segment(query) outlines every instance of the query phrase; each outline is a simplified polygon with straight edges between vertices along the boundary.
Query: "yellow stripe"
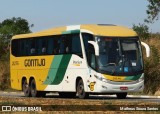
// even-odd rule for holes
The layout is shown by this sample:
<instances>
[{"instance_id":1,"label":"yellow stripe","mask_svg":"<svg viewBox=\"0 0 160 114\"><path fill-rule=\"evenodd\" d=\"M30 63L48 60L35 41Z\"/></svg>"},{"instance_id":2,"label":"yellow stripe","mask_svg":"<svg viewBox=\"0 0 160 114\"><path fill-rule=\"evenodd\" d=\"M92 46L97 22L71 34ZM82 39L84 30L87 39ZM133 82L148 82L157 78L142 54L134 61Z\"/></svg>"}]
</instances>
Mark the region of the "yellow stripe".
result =
<instances>
[{"instance_id":1,"label":"yellow stripe","mask_svg":"<svg viewBox=\"0 0 160 114\"><path fill-rule=\"evenodd\" d=\"M72 64L75 66L80 66L80 64Z\"/></svg>"},{"instance_id":2,"label":"yellow stripe","mask_svg":"<svg viewBox=\"0 0 160 114\"><path fill-rule=\"evenodd\" d=\"M133 81L131 80L125 80L126 76L115 76L107 75L103 74L104 77L108 80L120 82L126 81L124 82L129 81Z\"/></svg>"}]
</instances>

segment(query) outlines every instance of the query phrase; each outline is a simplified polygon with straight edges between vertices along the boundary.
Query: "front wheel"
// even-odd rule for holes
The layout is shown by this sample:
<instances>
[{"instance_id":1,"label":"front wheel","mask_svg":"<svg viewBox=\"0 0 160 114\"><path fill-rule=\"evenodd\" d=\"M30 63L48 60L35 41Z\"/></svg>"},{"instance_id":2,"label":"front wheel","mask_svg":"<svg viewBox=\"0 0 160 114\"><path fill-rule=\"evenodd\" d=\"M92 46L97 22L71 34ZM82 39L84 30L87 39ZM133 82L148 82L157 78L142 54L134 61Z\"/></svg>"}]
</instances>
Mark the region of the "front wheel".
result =
<instances>
[{"instance_id":1,"label":"front wheel","mask_svg":"<svg viewBox=\"0 0 160 114\"><path fill-rule=\"evenodd\" d=\"M80 99L84 99L89 97L89 93L86 93L84 89L84 84L82 79L81 78L78 82L77 87L77 92L78 96Z\"/></svg>"},{"instance_id":2,"label":"front wheel","mask_svg":"<svg viewBox=\"0 0 160 114\"><path fill-rule=\"evenodd\" d=\"M118 93L116 94L118 99L125 99L127 95L127 93Z\"/></svg>"}]
</instances>

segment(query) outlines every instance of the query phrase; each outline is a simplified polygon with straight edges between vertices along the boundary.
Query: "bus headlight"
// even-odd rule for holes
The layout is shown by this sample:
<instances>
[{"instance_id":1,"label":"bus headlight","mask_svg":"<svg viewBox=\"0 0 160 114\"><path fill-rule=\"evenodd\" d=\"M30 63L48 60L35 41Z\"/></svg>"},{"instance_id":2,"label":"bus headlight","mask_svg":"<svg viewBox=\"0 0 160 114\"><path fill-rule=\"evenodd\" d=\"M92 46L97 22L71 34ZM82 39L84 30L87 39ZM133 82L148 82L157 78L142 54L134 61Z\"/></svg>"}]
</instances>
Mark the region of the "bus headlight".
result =
<instances>
[{"instance_id":1,"label":"bus headlight","mask_svg":"<svg viewBox=\"0 0 160 114\"><path fill-rule=\"evenodd\" d=\"M142 76L137 80L140 82L144 80L144 74L142 74Z\"/></svg>"},{"instance_id":2,"label":"bus headlight","mask_svg":"<svg viewBox=\"0 0 160 114\"><path fill-rule=\"evenodd\" d=\"M98 75L94 75L95 77L96 78L101 81L106 82L108 81L105 79L105 78L97 76Z\"/></svg>"}]
</instances>

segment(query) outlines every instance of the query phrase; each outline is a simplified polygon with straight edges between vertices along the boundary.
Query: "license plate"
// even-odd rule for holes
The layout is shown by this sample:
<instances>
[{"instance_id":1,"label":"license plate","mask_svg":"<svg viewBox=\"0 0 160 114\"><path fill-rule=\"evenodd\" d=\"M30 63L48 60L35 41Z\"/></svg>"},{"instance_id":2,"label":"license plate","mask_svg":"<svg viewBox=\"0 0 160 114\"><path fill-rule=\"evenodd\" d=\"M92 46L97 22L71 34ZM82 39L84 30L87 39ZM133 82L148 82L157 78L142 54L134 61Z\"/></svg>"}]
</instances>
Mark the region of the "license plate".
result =
<instances>
[{"instance_id":1,"label":"license plate","mask_svg":"<svg viewBox=\"0 0 160 114\"><path fill-rule=\"evenodd\" d=\"M128 87L120 87L120 90L128 90Z\"/></svg>"}]
</instances>

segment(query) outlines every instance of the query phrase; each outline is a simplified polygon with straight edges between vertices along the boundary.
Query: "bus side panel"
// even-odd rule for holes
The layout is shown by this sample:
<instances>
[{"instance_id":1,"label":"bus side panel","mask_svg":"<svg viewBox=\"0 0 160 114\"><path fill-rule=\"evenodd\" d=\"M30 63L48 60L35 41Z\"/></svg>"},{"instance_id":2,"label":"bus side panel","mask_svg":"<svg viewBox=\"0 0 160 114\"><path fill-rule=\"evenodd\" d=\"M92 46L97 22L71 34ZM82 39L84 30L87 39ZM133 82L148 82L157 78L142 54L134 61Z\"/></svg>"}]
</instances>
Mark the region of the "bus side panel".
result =
<instances>
[{"instance_id":1,"label":"bus side panel","mask_svg":"<svg viewBox=\"0 0 160 114\"><path fill-rule=\"evenodd\" d=\"M21 90L20 81L17 76L17 70L11 69L11 70L10 74L11 72L10 76L11 74L11 80L10 78L11 82L11 88L18 90Z\"/></svg>"},{"instance_id":2,"label":"bus side panel","mask_svg":"<svg viewBox=\"0 0 160 114\"><path fill-rule=\"evenodd\" d=\"M88 69L86 65L86 61L82 58L76 55L73 55L71 59L66 72L65 77L63 81L63 91L76 91L76 79L79 78L77 77L82 78L84 84L85 90L86 91L87 91L87 87L86 82L87 82L86 80L89 75L88 74Z\"/></svg>"},{"instance_id":3,"label":"bus side panel","mask_svg":"<svg viewBox=\"0 0 160 114\"><path fill-rule=\"evenodd\" d=\"M47 76L48 69L47 71L47 69L45 70L19 70L18 73L18 80L20 80L20 87L22 83L22 79L24 76L27 80L28 85L29 84L30 78L34 78L36 83L36 89L40 91L43 91L46 87L48 85L44 85L43 83L45 79Z\"/></svg>"},{"instance_id":4,"label":"bus side panel","mask_svg":"<svg viewBox=\"0 0 160 114\"><path fill-rule=\"evenodd\" d=\"M75 92L76 90L76 80L78 77L82 79L84 83L85 91L89 91L86 89L88 89L87 80L86 80L89 75L87 66L86 65L86 61L84 59L77 55L73 54L69 54L65 55L55 55L54 59L52 61L50 68L48 72L48 75L44 81L44 85L45 83L47 86L45 89L45 91L56 91L71 92Z\"/></svg>"},{"instance_id":5,"label":"bus side panel","mask_svg":"<svg viewBox=\"0 0 160 114\"><path fill-rule=\"evenodd\" d=\"M18 59L17 59L13 56L12 55L10 52L10 74L11 88L18 90L21 90L20 81L18 78L18 69L19 63Z\"/></svg>"},{"instance_id":6,"label":"bus side panel","mask_svg":"<svg viewBox=\"0 0 160 114\"><path fill-rule=\"evenodd\" d=\"M36 82L36 86L37 90L42 91L45 89L47 85L45 84L44 83L48 75L49 70L51 65L52 59L53 61L54 56L38 56L22 57L15 57L11 55L10 63L11 73L11 86L13 89L22 90L22 79L23 77L27 79L27 83L29 84L30 79L33 78L34 78ZM42 60L46 62L44 63L42 63Z\"/></svg>"}]
</instances>

